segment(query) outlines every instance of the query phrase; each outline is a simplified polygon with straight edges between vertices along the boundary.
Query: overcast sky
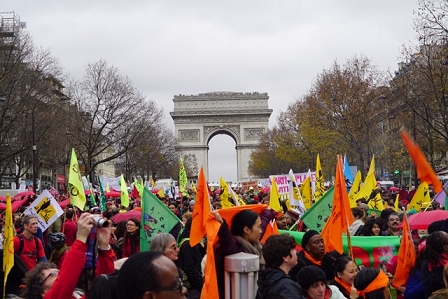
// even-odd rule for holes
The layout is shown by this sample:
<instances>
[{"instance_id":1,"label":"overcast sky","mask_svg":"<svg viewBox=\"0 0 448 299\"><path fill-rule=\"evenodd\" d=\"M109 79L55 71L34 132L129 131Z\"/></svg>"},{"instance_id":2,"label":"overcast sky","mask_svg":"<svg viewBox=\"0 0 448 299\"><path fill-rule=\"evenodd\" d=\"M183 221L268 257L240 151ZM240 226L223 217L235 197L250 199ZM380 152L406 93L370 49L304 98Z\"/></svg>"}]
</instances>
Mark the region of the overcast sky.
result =
<instances>
[{"instance_id":1,"label":"overcast sky","mask_svg":"<svg viewBox=\"0 0 448 299\"><path fill-rule=\"evenodd\" d=\"M217 91L250 92L266 92L270 95L269 105L274 111L270 120L270 127L275 125L279 112L287 109L288 104L300 98L308 91L317 75L329 67L336 59L341 65L356 55L364 55L383 71L395 71L401 56L402 46L415 43L412 17L418 1L381 0L371 1L304 0L280 1L151 1L147 0L119 1L88 0L64 1L6 0L0 8L5 12L14 11L27 26L36 46L51 50L53 56L59 59L66 73L75 78L81 79L86 65L101 59L118 68L122 74L128 76L147 98L159 104L165 110L167 126L175 128L169 113L174 108L172 100L175 94L194 94ZM209 154L210 166L209 181L218 181L221 175L228 181L236 181L236 154L234 141L226 135L219 135L211 140Z\"/></svg>"}]
</instances>

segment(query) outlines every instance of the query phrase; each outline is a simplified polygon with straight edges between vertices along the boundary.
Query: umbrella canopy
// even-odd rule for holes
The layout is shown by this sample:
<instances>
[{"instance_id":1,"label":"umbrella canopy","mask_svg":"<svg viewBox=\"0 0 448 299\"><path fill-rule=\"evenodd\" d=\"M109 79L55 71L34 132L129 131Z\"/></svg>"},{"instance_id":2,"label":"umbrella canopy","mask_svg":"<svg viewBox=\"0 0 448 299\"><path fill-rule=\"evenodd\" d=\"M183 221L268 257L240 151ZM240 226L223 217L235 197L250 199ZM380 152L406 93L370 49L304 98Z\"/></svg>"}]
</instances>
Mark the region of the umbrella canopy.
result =
<instances>
[{"instance_id":1,"label":"umbrella canopy","mask_svg":"<svg viewBox=\"0 0 448 299\"><path fill-rule=\"evenodd\" d=\"M108 191L110 192L106 192L104 193L106 197L119 197L121 196L121 192L117 191Z\"/></svg>"},{"instance_id":2,"label":"umbrella canopy","mask_svg":"<svg viewBox=\"0 0 448 299\"><path fill-rule=\"evenodd\" d=\"M12 208L12 212L14 212L18 210L24 203L28 201L28 198L27 198L20 200L16 200L12 202L11 206ZM0 210L6 210L6 204L4 203L0 203Z\"/></svg>"},{"instance_id":3,"label":"umbrella canopy","mask_svg":"<svg viewBox=\"0 0 448 299\"><path fill-rule=\"evenodd\" d=\"M412 215L408 217L408 220L409 226L411 230L420 229L427 229L430 224L436 221L441 220L445 220L448 216L448 210L432 210L434 211L429 211L417 213Z\"/></svg>"},{"instance_id":4,"label":"umbrella canopy","mask_svg":"<svg viewBox=\"0 0 448 299\"><path fill-rule=\"evenodd\" d=\"M261 191L262 193L266 193L270 192L270 186L268 186L264 187Z\"/></svg>"},{"instance_id":5,"label":"umbrella canopy","mask_svg":"<svg viewBox=\"0 0 448 299\"><path fill-rule=\"evenodd\" d=\"M17 193L14 197L18 198L17 197L27 196L31 196L35 195L35 193L31 191L25 191L23 192Z\"/></svg>"},{"instance_id":6,"label":"umbrella canopy","mask_svg":"<svg viewBox=\"0 0 448 299\"><path fill-rule=\"evenodd\" d=\"M68 204L70 204L70 198L67 198L67 199L60 202L59 203L60 207L63 209L65 209Z\"/></svg>"},{"instance_id":7,"label":"umbrella canopy","mask_svg":"<svg viewBox=\"0 0 448 299\"><path fill-rule=\"evenodd\" d=\"M118 223L122 221L126 221L130 219L131 218L135 218L140 221L141 217L141 208L137 207L130 211L122 213L119 213L113 216L111 219L114 223Z\"/></svg>"}]
</instances>

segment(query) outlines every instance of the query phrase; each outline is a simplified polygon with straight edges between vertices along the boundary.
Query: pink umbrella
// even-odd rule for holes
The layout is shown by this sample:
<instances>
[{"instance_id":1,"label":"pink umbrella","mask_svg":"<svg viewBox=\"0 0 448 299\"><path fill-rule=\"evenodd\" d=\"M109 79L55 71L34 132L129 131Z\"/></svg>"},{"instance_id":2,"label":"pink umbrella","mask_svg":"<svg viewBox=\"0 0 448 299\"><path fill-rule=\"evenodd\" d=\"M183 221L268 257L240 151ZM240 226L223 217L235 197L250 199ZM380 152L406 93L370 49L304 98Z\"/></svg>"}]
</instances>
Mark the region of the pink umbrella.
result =
<instances>
[{"instance_id":1,"label":"pink umbrella","mask_svg":"<svg viewBox=\"0 0 448 299\"><path fill-rule=\"evenodd\" d=\"M63 209L65 209L68 204L70 204L70 198L67 198L66 200L59 202L60 207Z\"/></svg>"},{"instance_id":2,"label":"pink umbrella","mask_svg":"<svg viewBox=\"0 0 448 299\"><path fill-rule=\"evenodd\" d=\"M13 212L17 211L24 203L28 201L28 198L26 198L22 200L17 200L13 201L11 205L12 209ZM0 203L0 210L5 210L6 208L6 204L4 203Z\"/></svg>"},{"instance_id":3,"label":"pink umbrella","mask_svg":"<svg viewBox=\"0 0 448 299\"><path fill-rule=\"evenodd\" d=\"M262 193L266 193L270 192L270 186L268 186L264 187L261 191Z\"/></svg>"},{"instance_id":4,"label":"pink umbrella","mask_svg":"<svg viewBox=\"0 0 448 299\"><path fill-rule=\"evenodd\" d=\"M427 229L430 224L436 221L441 220L445 220L448 216L448 210L432 210L434 211L429 211L417 213L412 215L408 217L408 220L409 226L411 230L420 229Z\"/></svg>"},{"instance_id":5,"label":"pink umbrella","mask_svg":"<svg viewBox=\"0 0 448 299\"><path fill-rule=\"evenodd\" d=\"M118 223L122 221L126 221L130 219L131 218L135 218L139 220L140 222L141 216L141 208L137 207L130 211L122 213L119 213L113 216L111 219L114 223Z\"/></svg>"}]
</instances>

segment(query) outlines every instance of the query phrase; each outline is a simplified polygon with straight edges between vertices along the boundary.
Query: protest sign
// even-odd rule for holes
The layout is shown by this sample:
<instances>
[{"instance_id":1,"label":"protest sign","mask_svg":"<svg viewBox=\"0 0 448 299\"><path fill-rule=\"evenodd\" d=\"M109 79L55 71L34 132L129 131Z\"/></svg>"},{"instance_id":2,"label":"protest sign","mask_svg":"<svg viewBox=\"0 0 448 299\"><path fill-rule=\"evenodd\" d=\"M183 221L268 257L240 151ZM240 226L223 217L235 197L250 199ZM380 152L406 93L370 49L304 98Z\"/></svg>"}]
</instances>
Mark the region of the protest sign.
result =
<instances>
[{"instance_id":1,"label":"protest sign","mask_svg":"<svg viewBox=\"0 0 448 299\"><path fill-rule=\"evenodd\" d=\"M24 214L32 215L37 216L38 224L42 231L45 231L57 218L63 214L63 210L61 208L58 203L48 190L44 190L34 202L25 210Z\"/></svg>"}]
</instances>

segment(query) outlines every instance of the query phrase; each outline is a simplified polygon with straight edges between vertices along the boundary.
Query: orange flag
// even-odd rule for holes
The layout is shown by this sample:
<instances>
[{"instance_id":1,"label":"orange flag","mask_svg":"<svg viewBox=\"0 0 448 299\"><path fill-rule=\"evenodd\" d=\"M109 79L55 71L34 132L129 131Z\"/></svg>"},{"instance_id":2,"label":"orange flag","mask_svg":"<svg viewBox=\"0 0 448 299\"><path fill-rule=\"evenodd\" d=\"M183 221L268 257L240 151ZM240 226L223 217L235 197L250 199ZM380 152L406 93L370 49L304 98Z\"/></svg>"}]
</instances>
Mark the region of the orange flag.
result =
<instances>
[{"instance_id":1,"label":"orange flag","mask_svg":"<svg viewBox=\"0 0 448 299\"><path fill-rule=\"evenodd\" d=\"M417 175L421 182L426 182L431 185L432 185L435 193L438 193L442 191L442 184L436 175L433 169L427 160L425 156L418 145L411 138L407 132L404 128L401 128L400 134L403 140L404 144L408 151L417 169Z\"/></svg>"},{"instance_id":2,"label":"orange flag","mask_svg":"<svg viewBox=\"0 0 448 299\"><path fill-rule=\"evenodd\" d=\"M237 206L229 207L231 208L222 209L218 211L221 217L226 220L227 226L228 224L229 230L231 227L231 222L234 215L243 210L249 209L259 214L269 206L265 204L248 204L250 205Z\"/></svg>"},{"instance_id":3,"label":"orange flag","mask_svg":"<svg viewBox=\"0 0 448 299\"><path fill-rule=\"evenodd\" d=\"M279 231L275 220L273 220L267 225L266 230L260 242L264 245L268 237L272 235L278 235L279 233Z\"/></svg>"},{"instance_id":4,"label":"orange flag","mask_svg":"<svg viewBox=\"0 0 448 299\"><path fill-rule=\"evenodd\" d=\"M218 240L217 236L219 229L221 225L218 221L216 221L213 215L209 214L206 222L207 244L207 249L206 264L204 272L204 285L202 289L201 295L201 299L215 298L218 299L219 295L215 262L214 253L214 246Z\"/></svg>"},{"instance_id":5,"label":"orange flag","mask_svg":"<svg viewBox=\"0 0 448 299\"><path fill-rule=\"evenodd\" d=\"M336 250L340 253L343 254L342 233L348 233L348 228L353 222L353 216L351 212L343 170L343 161L341 157L337 156L336 174L334 194L332 209L332 212L325 225L321 233L321 235L324 240L326 252Z\"/></svg>"},{"instance_id":6,"label":"orange flag","mask_svg":"<svg viewBox=\"0 0 448 299\"><path fill-rule=\"evenodd\" d=\"M416 258L416 253L407 219L406 214L404 214L403 221L403 228L398 255L398 261L397 266L392 284L396 288L406 284L410 271L414 265Z\"/></svg>"},{"instance_id":7,"label":"orange flag","mask_svg":"<svg viewBox=\"0 0 448 299\"><path fill-rule=\"evenodd\" d=\"M195 206L192 215L192 222L190 236L190 244L192 247L199 243L206 234L206 223L208 216L210 212L210 202L208 188L204 173L203 167L201 167L199 175L196 195Z\"/></svg>"}]
</instances>

